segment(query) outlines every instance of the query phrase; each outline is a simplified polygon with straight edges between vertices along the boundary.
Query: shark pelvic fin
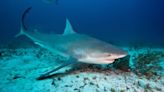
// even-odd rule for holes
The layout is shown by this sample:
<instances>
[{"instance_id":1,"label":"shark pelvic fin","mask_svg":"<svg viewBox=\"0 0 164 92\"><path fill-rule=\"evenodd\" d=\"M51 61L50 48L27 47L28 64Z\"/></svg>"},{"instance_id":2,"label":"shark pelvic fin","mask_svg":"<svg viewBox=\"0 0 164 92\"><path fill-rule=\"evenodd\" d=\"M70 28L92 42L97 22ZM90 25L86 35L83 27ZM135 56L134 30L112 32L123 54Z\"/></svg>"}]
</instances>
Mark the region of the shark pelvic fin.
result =
<instances>
[{"instance_id":1,"label":"shark pelvic fin","mask_svg":"<svg viewBox=\"0 0 164 92\"><path fill-rule=\"evenodd\" d=\"M75 32L73 29L71 24L67 18L66 20L66 24L65 29L63 35L74 34Z\"/></svg>"}]
</instances>

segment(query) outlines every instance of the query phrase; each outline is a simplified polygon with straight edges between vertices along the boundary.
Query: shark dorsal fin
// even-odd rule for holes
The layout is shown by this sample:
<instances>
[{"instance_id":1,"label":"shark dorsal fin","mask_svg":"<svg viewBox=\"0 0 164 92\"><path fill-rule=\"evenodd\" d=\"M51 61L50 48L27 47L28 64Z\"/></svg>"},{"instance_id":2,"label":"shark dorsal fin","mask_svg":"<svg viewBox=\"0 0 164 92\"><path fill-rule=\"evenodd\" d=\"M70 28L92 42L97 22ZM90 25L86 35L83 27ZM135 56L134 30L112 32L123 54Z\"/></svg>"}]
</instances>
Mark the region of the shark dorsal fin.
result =
<instances>
[{"instance_id":1,"label":"shark dorsal fin","mask_svg":"<svg viewBox=\"0 0 164 92\"><path fill-rule=\"evenodd\" d=\"M65 29L63 35L74 34L75 32L73 29L71 24L67 18L66 20L66 24Z\"/></svg>"}]
</instances>

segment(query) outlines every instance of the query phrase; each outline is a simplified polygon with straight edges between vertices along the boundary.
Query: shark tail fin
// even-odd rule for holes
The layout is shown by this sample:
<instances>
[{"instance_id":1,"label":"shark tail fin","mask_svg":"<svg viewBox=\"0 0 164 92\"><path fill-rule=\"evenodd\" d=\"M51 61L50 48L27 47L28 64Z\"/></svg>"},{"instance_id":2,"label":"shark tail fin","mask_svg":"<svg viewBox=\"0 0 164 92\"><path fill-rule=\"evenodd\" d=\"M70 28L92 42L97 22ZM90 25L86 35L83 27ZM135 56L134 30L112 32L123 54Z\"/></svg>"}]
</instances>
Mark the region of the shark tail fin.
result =
<instances>
[{"instance_id":1,"label":"shark tail fin","mask_svg":"<svg viewBox=\"0 0 164 92\"><path fill-rule=\"evenodd\" d=\"M24 32L28 29L27 28L25 25L24 20L27 14L31 9L33 7L30 7L28 8L24 11L22 16L21 19L21 25L20 32L16 35L14 36L16 37L20 36L24 34L26 33Z\"/></svg>"}]
</instances>

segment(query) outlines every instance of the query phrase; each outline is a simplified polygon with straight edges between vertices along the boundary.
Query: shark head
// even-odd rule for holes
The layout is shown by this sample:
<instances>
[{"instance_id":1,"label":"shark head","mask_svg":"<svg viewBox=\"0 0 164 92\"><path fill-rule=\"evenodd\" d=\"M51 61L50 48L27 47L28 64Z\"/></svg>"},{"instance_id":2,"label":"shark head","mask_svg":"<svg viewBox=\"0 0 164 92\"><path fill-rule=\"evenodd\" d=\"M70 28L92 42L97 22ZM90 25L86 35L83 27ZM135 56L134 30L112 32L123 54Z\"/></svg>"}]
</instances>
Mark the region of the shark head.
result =
<instances>
[{"instance_id":1,"label":"shark head","mask_svg":"<svg viewBox=\"0 0 164 92\"><path fill-rule=\"evenodd\" d=\"M86 63L101 64L107 64L112 63L117 59L125 57L127 54L126 52L117 53L103 52L98 52L100 53L95 52L91 52L85 55L87 56L84 58L82 58L78 61L84 61Z\"/></svg>"},{"instance_id":2,"label":"shark head","mask_svg":"<svg viewBox=\"0 0 164 92\"><path fill-rule=\"evenodd\" d=\"M99 47L100 45L97 47L96 45L94 46L89 47L86 49L83 48L79 49L75 49L74 52L75 55L78 56L78 61L81 62L93 64L108 64L112 63L117 59L123 58L124 57L128 55L129 54L125 51L121 49L117 48L112 45L106 44L106 47L104 44L106 43L102 43L101 47ZM85 47L87 46L82 46ZM94 44L93 42L92 44ZM97 44L96 42L95 44Z\"/></svg>"}]
</instances>

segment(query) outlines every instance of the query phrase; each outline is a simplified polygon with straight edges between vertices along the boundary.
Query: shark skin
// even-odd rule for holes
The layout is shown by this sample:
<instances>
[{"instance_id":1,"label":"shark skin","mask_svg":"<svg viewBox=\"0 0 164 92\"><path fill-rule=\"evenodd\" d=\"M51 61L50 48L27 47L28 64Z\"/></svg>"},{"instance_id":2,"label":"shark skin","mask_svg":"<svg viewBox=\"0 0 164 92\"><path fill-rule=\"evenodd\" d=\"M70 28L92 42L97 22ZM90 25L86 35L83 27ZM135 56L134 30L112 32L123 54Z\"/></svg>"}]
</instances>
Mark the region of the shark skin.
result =
<instances>
[{"instance_id":1,"label":"shark skin","mask_svg":"<svg viewBox=\"0 0 164 92\"><path fill-rule=\"evenodd\" d=\"M32 31L31 31L26 28L25 27L23 23L24 23L24 19L22 19L21 27L20 32L16 37L22 35L24 35L31 39L34 43L52 52L52 53L60 55L68 59L69 62L67 64L63 64L60 68L57 68L47 73L42 75L38 78L42 78L59 69L68 65L73 64L78 62L92 64L107 64L112 63L117 59L125 57L128 53L125 51L110 44L92 37L84 34L80 34L75 32L68 19L66 19L66 26L63 34L47 34L34 31L35 29ZM29 11L31 8L27 10L26 10L23 15L25 15L26 11L30 12ZM72 63L71 61L72 59Z\"/></svg>"}]
</instances>

